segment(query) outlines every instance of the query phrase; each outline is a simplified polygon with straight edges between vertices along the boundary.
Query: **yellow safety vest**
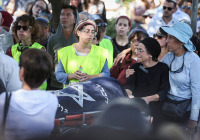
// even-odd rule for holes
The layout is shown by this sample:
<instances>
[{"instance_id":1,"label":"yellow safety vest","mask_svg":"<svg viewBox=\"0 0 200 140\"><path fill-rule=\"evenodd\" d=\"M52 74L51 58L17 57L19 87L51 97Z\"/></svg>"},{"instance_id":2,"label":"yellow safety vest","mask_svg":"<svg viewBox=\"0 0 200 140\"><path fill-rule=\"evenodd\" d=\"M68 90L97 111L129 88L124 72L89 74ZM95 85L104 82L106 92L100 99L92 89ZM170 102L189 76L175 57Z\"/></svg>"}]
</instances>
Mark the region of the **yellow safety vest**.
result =
<instances>
[{"instance_id":1,"label":"yellow safety vest","mask_svg":"<svg viewBox=\"0 0 200 140\"><path fill-rule=\"evenodd\" d=\"M100 74L107 58L108 52L107 50L101 47L91 44L91 50L87 56L77 56L75 52L74 45L73 43L71 46L68 46L63 48L58 51L58 61L62 60L61 61L63 66L66 73L70 73L71 74L77 71L77 70L81 70L84 73L86 73L90 75L95 75ZM69 81L70 83L73 82L79 82L78 80L74 79L73 79Z\"/></svg>"},{"instance_id":2,"label":"yellow safety vest","mask_svg":"<svg viewBox=\"0 0 200 140\"><path fill-rule=\"evenodd\" d=\"M21 54L21 51L17 51L19 50L17 48L20 46L18 42L17 44L13 45L11 49L11 52L14 59L19 63L19 58ZM45 48L41 45L40 44L35 42L35 43L30 46L29 48L42 49L43 47L45 51Z\"/></svg>"},{"instance_id":3,"label":"yellow safety vest","mask_svg":"<svg viewBox=\"0 0 200 140\"><path fill-rule=\"evenodd\" d=\"M19 43L18 43L14 45L13 45L11 49L11 52L14 59L19 63L20 60L19 60L21 53L21 51L18 51L17 47L19 47ZM38 43L36 42L29 47L30 48L40 49L44 48L45 51L45 48L41 45ZM47 86L47 82L45 81L40 87L41 90L46 90Z\"/></svg>"},{"instance_id":4,"label":"yellow safety vest","mask_svg":"<svg viewBox=\"0 0 200 140\"><path fill-rule=\"evenodd\" d=\"M104 39L104 37L99 44L99 46L100 46L108 50L108 59L107 59L109 70L113 65L113 54L114 50L113 52L113 46L112 42L108 39Z\"/></svg>"}]
</instances>

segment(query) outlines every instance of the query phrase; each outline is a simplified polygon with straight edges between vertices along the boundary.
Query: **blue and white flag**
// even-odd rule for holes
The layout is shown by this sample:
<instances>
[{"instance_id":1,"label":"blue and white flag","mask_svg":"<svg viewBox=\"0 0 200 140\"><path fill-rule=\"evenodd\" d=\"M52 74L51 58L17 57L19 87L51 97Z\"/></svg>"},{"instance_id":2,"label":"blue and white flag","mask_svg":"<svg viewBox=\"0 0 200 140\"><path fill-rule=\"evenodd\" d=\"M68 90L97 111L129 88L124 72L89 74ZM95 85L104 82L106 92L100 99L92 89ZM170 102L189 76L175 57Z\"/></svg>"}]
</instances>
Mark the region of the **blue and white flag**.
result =
<instances>
[{"instance_id":1,"label":"blue and white flag","mask_svg":"<svg viewBox=\"0 0 200 140\"><path fill-rule=\"evenodd\" d=\"M59 104L58 109L56 114L56 118L59 118L64 116L67 115L81 114L84 112L96 111L99 110L99 106L105 104L109 104L111 100L120 97L128 96L125 90L122 86L117 80L113 78L108 78L102 77L100 78L96 78L89 80L85 82L78 83L61 90L54 91L54 93L58 96Z\"/></svg>"}]
</instances>

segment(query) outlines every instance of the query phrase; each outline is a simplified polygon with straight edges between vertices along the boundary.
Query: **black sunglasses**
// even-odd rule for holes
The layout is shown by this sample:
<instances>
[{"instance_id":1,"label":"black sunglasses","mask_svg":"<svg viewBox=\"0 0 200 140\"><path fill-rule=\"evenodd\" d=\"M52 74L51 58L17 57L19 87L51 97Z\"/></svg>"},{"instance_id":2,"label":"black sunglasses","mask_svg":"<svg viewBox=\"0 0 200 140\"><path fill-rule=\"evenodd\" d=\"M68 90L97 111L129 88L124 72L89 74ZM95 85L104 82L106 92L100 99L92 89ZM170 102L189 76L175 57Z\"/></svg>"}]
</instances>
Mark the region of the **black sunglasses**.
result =
<instances>
[{"instance_id":1,"label":"black sunglasses","mask_svg":"<svg viewBox=\"0 0 200 140\"><path fill-rule=\"evenodd\" d=\"M32 26L23 26L19 25L15 28L18 30L22 29L21 28L25 31L26 31Z\"/></svg>"},{"instance_id":2,"label":"black sunglasses","mask_svg":"<svg viewBox=\"0 0 200 140\"><path fill-rule=\"evenodd\" d=\"M174 8L170 7L163 6L164 11L166 8L169 12L170 11Z\"/></svg>"},{"instance_id":3,"label":"black sunglasses","mask_svg":"<svg viewBox=\"0 0 200 140\"><path fill-rule=\"evenodd\" d=\"M181 8L184 9L190 10L191 8L191 6L188 6L182 5Z\"/></svg>"},{"instance_id":4,"label":"black sunglasses","mask_svg":"<svg viewBox=\"0 0 200 140\"><path fill-rule=\"evenodd\" d=\"M162 39L162 37L168 37L160 33L155 33L157 34L153 34L153 38L158 37L158 39Z\"/></svg>"},{"instance_id":5,"label":"black sunglasses","mask_svg":"<svg viewBox=\"0 0 200 140\"><path fill-rule=\"evenodd\" d=\"M169 68L170 72L177 73L181 73L183 71L184 63L184 55L185 57L186 51L183 56L183 61L182 65L178 70L172 71L171 69L171 65L175 58L175 54L174 57L170 64L170 70Z\"/></svg>"}]
</instances>

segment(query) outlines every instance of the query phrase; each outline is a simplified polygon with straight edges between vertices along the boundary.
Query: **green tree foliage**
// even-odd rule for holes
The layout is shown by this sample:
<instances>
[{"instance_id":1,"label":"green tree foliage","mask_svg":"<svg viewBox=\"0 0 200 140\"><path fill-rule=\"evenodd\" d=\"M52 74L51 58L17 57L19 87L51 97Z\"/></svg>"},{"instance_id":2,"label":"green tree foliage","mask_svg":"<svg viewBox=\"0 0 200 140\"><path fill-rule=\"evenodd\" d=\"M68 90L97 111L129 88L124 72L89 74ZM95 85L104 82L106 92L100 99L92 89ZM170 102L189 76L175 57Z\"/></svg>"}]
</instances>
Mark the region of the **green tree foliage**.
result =
<instances>
[{"instance_id":1,"label":"green tree foliage","mask_svg":"<svg viewBox=\"0 0 200 140\"><path fill-rule=\"evenodd\" d=\"M111 36L109 37L114 38L116 35L115 27L115 23L116 19L115 18L111 18L113 19L108 20L108 23L106 35Z\"/></svg>"}]
</instances>

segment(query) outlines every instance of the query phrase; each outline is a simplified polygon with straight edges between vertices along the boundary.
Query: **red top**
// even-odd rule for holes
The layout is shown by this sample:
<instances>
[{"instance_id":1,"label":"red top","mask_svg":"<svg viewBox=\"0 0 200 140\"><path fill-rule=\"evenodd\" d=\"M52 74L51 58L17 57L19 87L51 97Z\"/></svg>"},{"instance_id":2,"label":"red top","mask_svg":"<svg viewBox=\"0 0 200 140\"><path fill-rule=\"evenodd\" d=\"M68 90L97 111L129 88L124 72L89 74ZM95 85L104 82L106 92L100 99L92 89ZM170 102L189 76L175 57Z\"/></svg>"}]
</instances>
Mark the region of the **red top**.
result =
<instances>
[{"instance_id":1,"label":"red top","mask_svg":"<svg viewBox=\"0 0 200 140\"><path fill-rule=\"evenodd\" d=\"M110 69L111 77L115 78L123 85L127 84L126 83L126 71L128 68L128 66L131 66L135 63L137 63L137 61L133 59L131 59L131 62L124 62L129 59L130 54L128 54L125 58L121 64L120 61L118 62L116 66L114 66Z\"/></svg>"}]
</instances>

